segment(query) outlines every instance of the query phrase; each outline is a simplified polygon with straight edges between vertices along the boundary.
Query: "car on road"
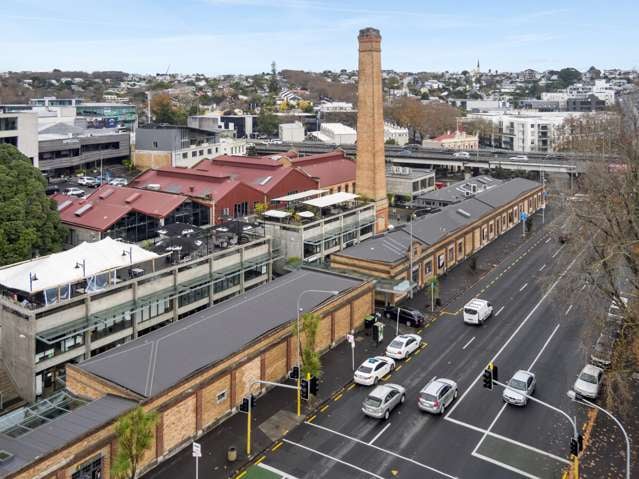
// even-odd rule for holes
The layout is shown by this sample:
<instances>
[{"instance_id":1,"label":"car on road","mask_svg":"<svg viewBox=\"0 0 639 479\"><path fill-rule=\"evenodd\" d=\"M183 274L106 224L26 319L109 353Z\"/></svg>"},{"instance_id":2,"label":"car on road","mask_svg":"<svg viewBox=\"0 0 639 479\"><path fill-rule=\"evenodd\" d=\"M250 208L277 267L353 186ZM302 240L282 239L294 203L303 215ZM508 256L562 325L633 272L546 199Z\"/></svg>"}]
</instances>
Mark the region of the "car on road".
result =
<instances>
[{"instance_id":1,"label":"car on road","mask_svg":"<svg viewBox=\"0 0 639 479\"><path fill-rule=\"evenodd\" d=\"M69 196L74 196L80 198L86 196L86 195L85 191L79 188L75 187L68 187L63 190L63 194Z\"/></svg>"},{"instance_id":2,"label":"car on road","mask_svg":"<svg viewBox=\"0 0 639 479\"><path fill-rule=\"evenodd\" d=\"M97 182L96 178L89 176L79 176L77 180L78 185L85 186L96 186Z\"/></svg>"},{"instance_id":3,"label":"car on road","mask_svg":"<svg viewBox=\"0 0 639 479\"><path fill-rule=\"evenodd\" d=\"M405 388L397 384L388 383L388 384L377 386L365 399L362 406L362 410L365 415L375 418L382 419L388 419L393 409L400 404L405 403Z\"/></svg>"},{"instance_id":4,"label":"car on road","mask_svg":"<svg viewBox=\"0 0 639 479\"><path fill-rule=\"evenodd\" d=\"M395 369L395 361L390 358L382 356L377 356L366 359L354 373L354 382L358 384L368 386L377 384L380 379Z\"/></svg>"},{"instance_id":5,"label":"car on road","mask_svg":"<svg viewBox=\"0 0 639 479\"><path fill-rule=\"evenodd\" d=\"M507 384L502 396L505 402L514 405L521 406L525 406L528 400L528 396L532 396L536 383L536 378L534 373L524 370L519 370L512 377Z\"/></svg>"},{"instance_id":6,"label":"car on road","mask_svg":"<svg viewBox=\"0 0 639 479\"><path fill-rule=\"evenodd\" d=\"M603 331L598 338L596 342L591 354L591 361L593 364L603 368L607 368L611 365L612 359L612 355L615 341L615 337Z\"/></svg>"},{"instance_id":7,"label":"car on road","mask_svg":"<svg viewBox=\"0 0 639 479\"><path fill-rule=\"evenodd\" d=\"M464 323L481 325L492 315L493 311L492 303L482 299L474 298L465 305L463 309L463 319Z\"/></svg>"},{"instance_id":8,"label":"car on road","mask_svg":"<svg viewBox=\"0 0 639 479\"><path fill-rule=\"evenodd\" d=\"M470 158L470 153L465 151L460 151L459 152L455 152L452 156L456 158Z\"/></svg>"},{"instance_id":9,"label":"car on road","mask_svg":"<svg viewBox=\"0 0 639 479\"><path fill-rule=\"evenodd\" d=\"M420 410L436 414L444 414L447 407L454 401L458 394L458 390L457 383L449 379L441 378L434 378L422 388L419 394L418 401L418 406Z\"/></svg>"},{"instance_id":10,"label":"car on road","mask_svg":"<svg viewBox=\"0 0 639 479\"><path fill-rule=\"evenodd\" d=\"M416 334L402 334L394 338L386 348L385 355L394 359L404 359L416 350L417 350L421 343L421 337Z\"/></svg>"},{"instance_id":11,"label":"car on road","mask_svg":"<svg viewBox=\"0 0 639 479\"><path fill-rule=\"evenodd\" d=\"M573 390L580 395L592 399L596 399L600 390L603 378L603 369L588 363L582 370L574 384Z\"/></svg>"},{"instance_id":12,"label":"car on road","mask_svg":"<svg viewBox=\"0 0 639 479\"><path fill-rule=\"evenodd\" d=\"M110 181L109 180L109 185L114 186L119 186L117 187L123 186L127 186L128 182L127 182L126 178L115 178Z\"/></svg>"},{"instance_id":13,"label":"car on road","mask_svg":"<svg viewBox=\"0 0 639 479\"><path fill-rule=\"evenodd\" d=\"M509 157L509 160L521 161L525 161L529 159L528 158L527 155L514 155L516 156Z\"/></svg>"},{"instance_id":14,"label":"car on road","mask_svg":"<svg viewBox=\"0 0 639 479\"><path fill-rule=\"evenodd\" d=\"M399 311L399 322L410 327L423 327L425 323L425 318L422 312L415 309L405 307L389 306L384 309L384 317L391 320L397 320L397 316Z\"/></svg>"}]
</instances>

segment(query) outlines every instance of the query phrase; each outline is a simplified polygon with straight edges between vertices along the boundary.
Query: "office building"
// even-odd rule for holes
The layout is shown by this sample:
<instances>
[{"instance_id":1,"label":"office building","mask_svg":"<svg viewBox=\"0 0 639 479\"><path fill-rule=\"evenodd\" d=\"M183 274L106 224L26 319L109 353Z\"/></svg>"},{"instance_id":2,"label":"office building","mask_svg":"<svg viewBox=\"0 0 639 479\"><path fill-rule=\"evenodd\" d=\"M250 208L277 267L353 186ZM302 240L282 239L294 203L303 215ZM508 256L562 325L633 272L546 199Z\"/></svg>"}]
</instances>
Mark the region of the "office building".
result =
<instances>
[{"instance_id":1,"label":"office building","mask_svg":"<svg viewBox=\"0 0 639 479\"><path fill-rule=\"evenodd\" d=\"M412 204L419 195L435 190L435 172L432 170L413 168L400 166L391 166L386 172L387 190L389 195L393 195L395 204L402 203Z\"/></svg>"},{"instance_id":2,"label":"office building","mask_svg":"<svg viewBox=\"0 0 639 479\"><path fill-rule=\"evenodd\" d=\"M311 132L309 133L312 139L318 140L322 142L337 145L345 144L350 145L357 143L357 131L349 126L339 123L334 123L324 122L320 124L320 130Z\"/></svg>"},{"instance_id":3,"label":"office building","mask_svg":"<svg viewBox=\"0 0 639 479\"><path fill-rule=\"evenodd\" d=\"M38 121L37 114L30 112L24 112L4 113L0 112L0 144L9 144L15 147L32 161L33 166L38 167Z\"/></svg>"},{"instance_id":4,"label":"office building","mask_svg":"<svg viewBox=\"0 0 639 479\"><path fill-rule=\"evenodd\" d=\"M305 130L304 125L300 122L297 121L292 123L283 123L279 125L279 139L285 142L303 142L305 139Z\"/></svg>"},{"instance_id":5,"label":"office building","mask_svg":"<svg viewBox=\"0 0 639 479\"><path fill-rule=\"evenodd\" d=\"M395 145L403 146L409 142L409 133L408 129L391 123L385 122L384 125L384 141L392 140Z\"/></svg>"}]
</instances>

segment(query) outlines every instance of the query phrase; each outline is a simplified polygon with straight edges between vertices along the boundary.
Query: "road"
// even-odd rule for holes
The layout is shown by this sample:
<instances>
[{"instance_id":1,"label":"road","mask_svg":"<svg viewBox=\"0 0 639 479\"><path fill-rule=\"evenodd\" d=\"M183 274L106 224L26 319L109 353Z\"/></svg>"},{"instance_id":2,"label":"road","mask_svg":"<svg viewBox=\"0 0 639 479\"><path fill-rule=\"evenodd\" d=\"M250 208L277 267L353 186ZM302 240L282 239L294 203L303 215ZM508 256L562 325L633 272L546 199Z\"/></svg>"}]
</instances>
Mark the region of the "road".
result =
<instances>
[{"instance_id":1,"label":"road","mask_svg":"<svg viewBox=\"0 0 639 479\"><path fill-rule=\"evenodd\" d=\"M448 306L446 312L420 332L424 347L403 363L385 380L403 385L407 391L407 401L394 411L387 422L366 418L359 409L370 388L350 385L304 422L290 432L258 460L273 470L298 478L391 478L505 478L514 477L547 478L560 477L569 464L569 440L573 427L562 415L537 403L521 408L505 405L501 398L502 388L485 389L480 378L490 360L499 366L499 379L505 383L517 369L529 369L537 375L536 397L572 415L576 408L565 395L588 356L590 344L582 344L588 324L578 298L565 298L562 294L562 282L575 280L570 274L579 258L569 257L555 240L541 231L472 288ZM416 406L418 390L433 377L446 377L458 382L460 395L443 417L421 413ZM475 295L493 302L495 314L483 327L464 326L459 309ZM593 293L586 287L578 293L585 296Z\"/></svg>"}]
</instances>

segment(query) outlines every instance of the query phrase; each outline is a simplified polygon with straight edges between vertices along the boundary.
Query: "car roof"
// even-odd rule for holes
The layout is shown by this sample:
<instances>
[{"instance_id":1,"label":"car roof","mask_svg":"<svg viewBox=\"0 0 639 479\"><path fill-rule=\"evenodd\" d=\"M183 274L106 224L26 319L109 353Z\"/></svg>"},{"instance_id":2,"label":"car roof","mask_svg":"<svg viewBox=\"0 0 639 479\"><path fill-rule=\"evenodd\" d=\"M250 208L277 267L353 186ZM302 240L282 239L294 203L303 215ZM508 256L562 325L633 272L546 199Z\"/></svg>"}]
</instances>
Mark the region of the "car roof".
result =
<instances>
[{"instance_id":1,"label":"car roof","mask_svg":"<svg viewBox=\"0 0 639 479\"><path fill-rule=\"evenodd\" d=\"M519 370L513 375L513 379L523 380L525 381L530 377L534 376L534 374L529 371L523 370Z\"/></svg>"},{"instance_id":2,"label":"car roof","mask_svg":"<svg viewBox=\"0 0 639 479\"><path fill-rule=\"evenodd\" d=\"M368 357L364 362L364 364L368 363L372 364L376 364L380 362L382 362L382 360L375 357Z\"/></svg>"},{"instance_id":3,"label":"car roof","mask_svg":"<svg viewBox=\"0 0 639 479\"><path fill-rule=\"evenodd\" d=\"M439 390L448 385L449 384L439 379L434 379L425 386L421 391L423 393L432 394L437 395L435 394L439 392Z\"/></svg>"},{"instance_id":4,"label":"car roof","mask_svg":"<svg viewBox=\"0 0 639 479\"><path fill-rule=\"evenodd\" d=\"M476 298L474 298L465 305L468 306L475 306L479 307L487 304L487 301L482 299Z\"/></svg>"},{"instance_id":5,"label":"car roof","mask_svg":"<svg viewBox=\"0 0 639 479\"><path fill-rule=\"evenodd\" d=\"M375 388L369 395L370 396L378 398L383 398L390 392L396 388L392 388L387 385L380 385Z\"/></svg>"},{"instance_id":6,"label":"car roof","mask_svg":"<svg viewBox=\"0 0 639 479\"><path fill-rule=\"evenodd\" d=\"M583 372L594 375L604 371L602 369L591 364L586 364L582 370L582 372Z\"/></svg>"}]
</instances>

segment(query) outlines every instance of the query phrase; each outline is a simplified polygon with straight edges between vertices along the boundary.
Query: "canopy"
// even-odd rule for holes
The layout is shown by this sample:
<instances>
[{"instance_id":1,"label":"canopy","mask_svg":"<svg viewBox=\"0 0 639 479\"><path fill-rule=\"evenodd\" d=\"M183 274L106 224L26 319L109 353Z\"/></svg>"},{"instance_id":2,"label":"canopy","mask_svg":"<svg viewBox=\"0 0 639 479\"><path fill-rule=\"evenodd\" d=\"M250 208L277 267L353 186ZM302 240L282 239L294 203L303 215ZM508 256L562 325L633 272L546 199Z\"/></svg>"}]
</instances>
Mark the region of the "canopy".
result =
<instances>
[{"instance_id":1,"label":"canopy","mask_svg":"<svg viewBox=\"0 0 639 479\"><path fill-rule=\"evenodd\" d=\"M351 193L343 192L340 192L329 195L302 202L304 204L321 208L326 207L345 202L355 200L359 195Z\"/></svg>"},{"instance_id":2,"label":"canopy","mask_svg":"<svg viewBox=\"0 0 639 479\"><path fill-rule=\"evenodd\" d=\"M84 242L72 249L0 269L0 284L7 288L27 292L37 292L78 282L104 272L147 261L158 257L158 255L133 244L121 242L108 237L96 242Z\"/></svg>"},{"instance_id":3,"label":"canopy","mask_svg":"<svg viewBox=\"0 0 639 479\"><path fill-rule=\"evenodd\" d=\"M273 201L287 202L294 201L306 198L313 196L320 195L328 191L324 189L313 189L305 191L298 193L296 193L277 198L273 199Z\"/></svg>"},{"instance_id":4,"label":"canopy","mask_svg":"<svg viewBox=\"0 0 639 479\"><path fill-rule=\"evenodd\" d=\"M265 212L264 211L264 216L266 216L276 218L285 218L291 215L287 212L286 211L274 210L269 210Z\"/></svg>"},{"instance_id":5,"label":"canopy","mask_svg":"<svg viewBox=\"0 0 639 479\"><path fill-rule=\"evenodd\" d=\"M315 216L316 215L312 212L308 211L300 211L302 212L298 212L297 215L303 218L311 218Z\"/></svg>"}]
</instances>

